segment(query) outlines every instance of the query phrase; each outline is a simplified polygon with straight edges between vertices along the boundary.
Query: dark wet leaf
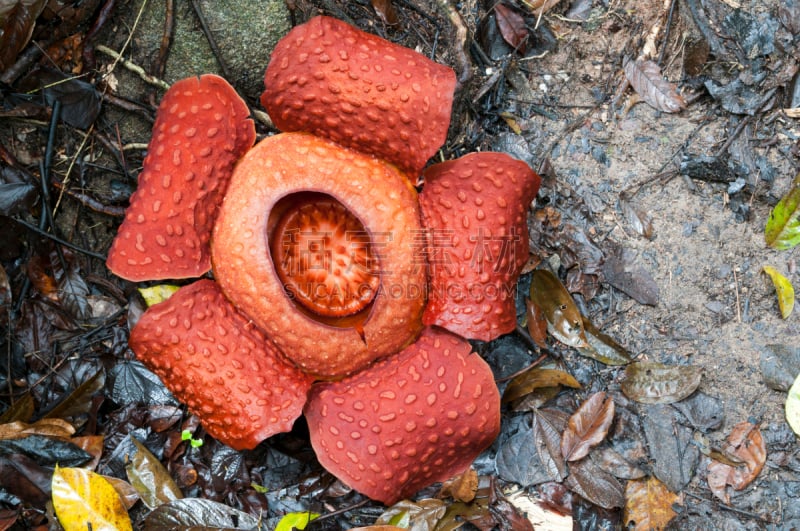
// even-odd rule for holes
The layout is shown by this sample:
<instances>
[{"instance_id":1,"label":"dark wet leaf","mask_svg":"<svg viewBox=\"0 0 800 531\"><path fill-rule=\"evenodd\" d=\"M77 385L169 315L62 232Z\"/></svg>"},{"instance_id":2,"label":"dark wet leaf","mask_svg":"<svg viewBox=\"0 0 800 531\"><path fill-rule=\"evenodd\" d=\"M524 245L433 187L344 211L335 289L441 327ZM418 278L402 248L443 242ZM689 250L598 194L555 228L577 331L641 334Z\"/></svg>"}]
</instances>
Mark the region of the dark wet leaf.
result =
<instances>
[{"instance_id":1,"label":"dark wet leaf","mask_svg":"<svg viewBox=\"0 0 800 531\"><path fill-rule=\"evenodd\" d=\"M80 320L88 320L92 315L91 309L88 302L89 288L82 276L78 267L70 267L66 274L60 277L58 282L59 298L63 305L71 315Z\"/></svg>"},{"instance_id":2,"label":"dark wet leaf","mask_svg":"<svg viewBox=\"0 0 800 531\"><path fill-rule=\"evenodd\" d=\"M511 47L523 54L525 51L525 45L529 34L523 16L501 3L497 3L494 8L498 27L503 38Z\"/></svg>"},{"instance_id":3,"label":"dark wet leaf","mask_svg":"<svg viewBox=\"0 0 800 531\"><path fill-rule=\"evenodd\" d=\"M570 474L565 480L568 487L573 491L592 503L606 509L619 508L624 506L625 501L623 487L616 478L596 465L591 459L583 459L569 464Z\"/></svg>"},{"instance_id":4,"label":"dark wet leaf","mask_svg":"<svg viewBox=\"0 0 800 531\"><path fill-rule=\"evenodd\" d=\"M691 480L695 473L699 457L699 450L693 442L693 430L683 424L677 413L671 406L657 404L655 405L643 406L642 423L652 463L652 473L673 492L680 492Z\"/></svg>"},{"instance_id":5,"label":"dark wet leaf","mask_svg":"<svg viewBox=\"0 0 800 531\"><path fill-rule=\"evenodd\" d=\"M607 365L613 366L624 365L630 363L632 359L627 350L616 342L613 338L599 331L588 318L583 317L583 323L585 334L587 341L587 347L577 347L578 352L582 355L596 360Z\"/></svg>"},{"instance_id":6,"label":"dark wet leaf","mask_svg":"<svg viewBox=\"0 0 800 531\"><path fill-rule=\"evenodd\" d=\"M614 400L603 392L598 392L589 396L569 419L567 428L562 435L561 444L561 452L565 459L570 462L579 460L586 456L592 448L604 440L614 417Z\"/></svg>"},{"instance_id":7,"label":"dark wet leaf","mask_svg":"<svg viewBox=\"0 0 800 531\"><path fill-rule=\"evenodd\" d=\"M37 196L37 188L31 184L25 183L0 183L0 215L4 215L8 216L22 212L30 208Z\"/></svg>"},{"instance_id":8,"label":"dark wet leaf","mask_svg":"<svg viewBox=\"0 0 800 531\"><path fill-rule=\"evenodd\" d=\"M640 303L653 306L657 304L659 299L659 291L658 286L652 276L638 264L634 252L615 243L607 240L608 252L605 257L602 270L605 279L608 283L627 294Z\"/></svg>"},{"instance_id":9,"label":"dark wet leaf","mask_svg":"<svg viewBox=\"0 0 800 531\"><path fill-rule=\"evenodd\" d=\"M399 22L398 16L393 4L393 0L371 0L372 5L378 15L385 24L394 25Z\"/></svg>"},{"instance_id":10,"label":"dark wet leaf","mask_svg":"<svg viewBox=\"0 0 800 531\"><path fill-rule=\"evenodd\" d=\"M628 60L624 67L626 77L634 89L644 101L656 109L668 113L676 113L686 108L686 103L684 99L677 91L676 85L667 81L663 77L659 66L652 60Z\"/></svg>"},{"instance_id":11,"label":"dark wet leaf","mask_svg":"<svg viewBox=\"0 0 800 531\"><path fill-rule=\"evenodd\" d=\"M29 422L35 411L34 398L30 392L27 392L19 398L7 409L0 416L0 423L6 423L16 421Z\"/></svg>"},{"instance_id":12,"label":"dark wet leaf","mask_svg":"<svg viewBox=\"0 0 800 531\"><path fill-rule=\"evenodd\" d=\"M726 452L734 455L744 461L745 466L733 467L727 464L716 461L711 461L708 466L708 481L709 487L714 495L725 503L730 503L730 496L726 489L728 485L737 490L742 490L752 482L760 473L766 461L766 445L761 434L759 426L745 421L736 425L733 429L727 440Z\"/></svg>"},{"instance_id":13,"label":"dark wet leaf","mask_svg":"<svg viewBox=\"0 0 800 531\"><path fill-rule=\"evenodd\" d=\"M202 527L220 529L259 529L259 522L258 518L220 503L210 500L194 498L185 498L160 505L147 516L144 526L145 531L162 531L166 529L179 529L187 527Z\"/></svg>"},{"instance_id":14,"label":"dark wet leaf","mask_svg":"<svg viewBox=\"0 0 800 531\"><path fill-rule=\"evenodd\" d=\"M692 77L699 76L702 72L708 60L710 52L710 47L708 41L702 37L695 39L687 39L683 63L683 69L687 77Z\"/></svg>"},{"instance_id":15,"label":"dark wet leaf","mask_svg":"<svg viewBox=\"0 0 800 531\"><path fill-rule=\"evenodd\" d=\"M655 404L667 404L680 401L692 394L699 386L702 376L702 368L687 365L670 366L652 362L638 362L629 364L626 368L621 387L626 396L632 400L642 403Z\"/></svg>"},{"instance_id":16,"label":"dark wet leaf","mask_svg":"<svg viewBox=\"0 0 800 531\"><path fill-rule=\"evenodd\" d=\"M743 9L734 9L729 12L722 22L722 26L731 37L744 51L748 59L752 60L758 57L769 55L775 51L775 34L778 24L778 20L765 13L758 16Z\"/></svg>"},{"instance_id":17,"label":"dark wet leaf","mask_svg":"<svg viewBox=\"0 0 800 531\"><path fill-rule=\"evenodd\" d=\"M765 346L761 353L760 362L761 371L764 382L771 388L776 390L785 392L792 386L795 376L800 374L800 347L781 344L772 344Z\"/></svg>"},{"instance_id":18,"label":"dark wet leaf","mask_svg":"<svg viewBox=\"0 0 800 531\"><path fill-rule=\"evenodd\" d=\"M65 398L46 414L46 418L64 418L77 416L87 414L92 407L91 398L103 389L105 382L105 372L100 370L81 384Z\"/></svg>"},{"instance_id":19,"label":"dark wet leaf","mask_svg":"<svg viewBox=\"0 0 800 531\"><path fill-rule=\"evenodd\" d=\"M587 342L584 333L582 316L569 293L557 277L550 271L543 269L537 269L532 274L530 293L530 300L540 308L548 324L548 331L559 341L573 347L585 346Z\"/></svg>"},{"instance_id":20,"label":"dark wet leaf","mask_svg":"<svg viewBox=\"0 0 800 531\"><path fill-rule=\"evenodd\" d=\"M177 405L178 403L161 382L155 374L150 371L137 361L119 362L111 372L110 376L112 380L110 397L115 403L122 404L137 403L147 405Z\"/></svg>"},{"instance_id":21,"label":"dark wet leaf","mask_svg":"<svg viewBox=\"0 0 800 531\"><path fill-rule=\"evenodd\" d=\"M21 86L24 90L31 91L41 90L48 105L52 106L58 100L61 104L61 119L69 125L84 130L90 127L100 112L102 101L100 95L92 84L73 77L68 76L60 71L47 68L39 68L31 73L21 82Z\"/></svg>"},{"instance_id":22,"label":"dark wet leaf","mask_svg":"<svg viewBox=\"0 0 800 531\"><path fill-rule=\"evenodd\" d=\"M566 428L569 418L568 413L553 409L538 409L533 411L533 435L538 457L550 477L554 481L562 481L567 475L566 463L561 452L561 435Z\"/></svg>"},{"instance_id":23,"label":"dark wet leaf","mask_svg":"<svg viewBox=\"0 0 800 531\"><path fill-rule=\"evenodd\" d=\"M679 497L667 489L664 484L654 477L650 478L628 482L625 489L625 496L626 500L623 521L625 525L635 524L634 529L638 530L653 529L665 529L669 523L677 514L671 506L679 501Z\"/></svg>"},{"instance_id":24,"label":"dark wet leaf","mask_svg":"<svg viewBox=\"0 0 800 531\"><path fill-rule=\"evenodd\" d=\"M47 2L43 0L7 0L0 3L0 73L14 64L18 53L26 46L32 35L36 20Z\"/></svg>"},{"instance_id":25,"label":"dark wet leaf","mask_svg":"<svg viewBox=\"0 0 800 531\"><path fill-rule=\"evenodd\" d=\"M689 422L695 429L705 432L719 428L724 420L724 410L721 400L700 391L681 401L672 404Z\"/></svg>"},{"instance_id":26,"label":"dark wet leaf","mask_svg":"<svg viewBox=\"0 0 800 531\"><path fill-rule=\"evenodd\" d=\"M183 498L182 494L166 469L150 451L133 437L131 440L136 449L126 466L127 477L130 483L136 490L145 506L152 510L165 503Z\"/></svg>"},{"instance_id":27,"label":"dark wet leaf","mask_svg":"<svg viewBox=\"0 0 800 531\"><path fill-rule=\"evenodd\" d=\"M651 215L640 208L632 204L631 201L621 197L619 203L625 220L635 233L648 239L652 239L654 234L653 224Z\"/></svg>"},{"instance_id":28,"label":"dark wet leaf","mask_svg":"<svg viewBox=\"0 0 800 531\"><path fill-rule=\"evenodd\" d=\"M740 114L755 115L773 96L776 89L764 91L748 87L739 78L723 86L712 80L705 81L705 86L711 96L720 103L725 110L734 114Z\"/></svg>"},{"instance_id":29,"label":"dark wet leaf","mask_svg":"<svg viewBox=\"0 0 800 531\"><path fill-rule=\"evenodd\" d=\"M58 464L65 466L79 466L90 460L92 456L77 446L65 440L38 435L31 435L20 439L6 440L0 441L0 454L11 453L24 454L43 466L54 466Z\"/></svg>"},{"instance_id":30,"label":"dark wet leaf","mask_svg":"<svg viewBox=\"0 0 800 531\"><path fill-rule=\"evenodd\" d=\"M528 427L519 431L504 441L500 446L495 459L496 473L504 480L519 484L524 487L553 480L538 456L538 450L535 443L535 434L533 428Z\"/></svg>"},{"instance_id":31,"label":"dark wet leaf","mask_svg":"<svg viewBox=\"0 0 800 531\"><path fill-rule=\"evenodd\" d=\"M776 249L785 250L800 244L800 172L794 179L790 189L773 208L766 224L765 233L766 244Z\"/></svg>"},{"instance_id":32,"label":"dark wet leaf","mask_svg":"<svg viewBox=\"0 0 800 531\"><path fill-rule=\"evenodd\" d=\"M581 387L580 383L570 374L560 370L539 368L535 367L515 377L506 388L503 397L503 402L510 402L526 395L537 389L544 387L553 387L562 385L576 389Z\"/></svg>"},{"instance_id":33,"label":"dark wet leaf","mask_svg":"<svg viewBox=\"0 0 800 531\"><path fill-rule=\"evenodd\" d=\"M43 506L50 500L50 478L52 474L51 470L40 465L26 455L12 453L6 454L4 452L0 454L0 488L18 497L24 502L37 506Z\"/></svg>"}]
</instances>

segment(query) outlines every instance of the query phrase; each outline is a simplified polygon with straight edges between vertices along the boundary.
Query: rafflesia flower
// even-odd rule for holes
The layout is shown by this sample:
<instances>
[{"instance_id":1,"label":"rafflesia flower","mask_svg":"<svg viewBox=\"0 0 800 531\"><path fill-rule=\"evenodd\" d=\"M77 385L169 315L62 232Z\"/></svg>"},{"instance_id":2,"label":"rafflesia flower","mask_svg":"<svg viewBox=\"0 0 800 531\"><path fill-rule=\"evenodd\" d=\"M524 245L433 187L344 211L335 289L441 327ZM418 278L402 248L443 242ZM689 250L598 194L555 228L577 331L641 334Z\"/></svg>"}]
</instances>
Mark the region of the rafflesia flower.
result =
<instances>
[{"instance_id":1,"label":"rafflesia flower","mask_svg":"<svg viewBox=\"0 0 800 531\"><path fill-rule=\"evenodd\" d=\"M422 169L446 139L455 84L454 71L416 53L327 17L317 17L294 29L277 45L266 73L262 103L281 133L255 143L255 131L246 105L223 79L211 74L175 82L161 102L138 187L108 256L108 266L115 274L133 281L191 278L214 274L181 288L171 298L148 309L130 333L130 348L199 419L209 434L236 449L249 449L273 434L287 431L303 412L308 420L313 448L324 467L353 488L387 505L465 470L499 433L500 399L489 368L464 338L490 340L515 328L514 287L529 253L525 217L541 180L526 164L500 153L476 153ZM423 192L414 186L422 174Z\"/></svg>"}]
</instances>

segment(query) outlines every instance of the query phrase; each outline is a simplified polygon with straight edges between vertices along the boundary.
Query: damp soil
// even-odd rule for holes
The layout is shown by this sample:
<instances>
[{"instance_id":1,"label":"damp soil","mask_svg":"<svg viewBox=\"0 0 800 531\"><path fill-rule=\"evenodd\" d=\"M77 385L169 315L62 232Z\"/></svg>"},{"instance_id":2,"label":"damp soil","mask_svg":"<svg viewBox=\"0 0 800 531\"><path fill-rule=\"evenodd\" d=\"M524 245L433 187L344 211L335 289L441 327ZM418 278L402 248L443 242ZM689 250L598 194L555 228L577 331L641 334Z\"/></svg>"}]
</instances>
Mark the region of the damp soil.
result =
<instances>
[{"instance_id":1,"label":"damp soil","mask_svg":"<svg viewBox=\"0 0 800 531\"><path fill-rule=\"evenodd\" d=\"M598 2L563 2L540 18L511 2L525 17L526 43L515 52L500 33L495 17L485 4L474 0L458 3L459 20L455 24L444 1L392 2L398 23L387 25L381 3L321 1L297 1L292 12L281 2L269 2L270 36L262 20L245 16L264 2L199 2L210 21L231 80L256 110L259 83L273 42L292 25L320 12L336 16L455 67L461 81L448 140L439 157L446 159L481 150L501 150L525 160L544 177L534 210L559 217L553 227L531 222L531 242L541 262L569 285L581 312L639 360L702 367L701 393L718 400L720 416L704 434L719 447L737 423L758 423L768 442L768 463L753 484L725 504L715 499L705 482L705 458L699 458L684 487L678 528L754 529L800 524L797 510L800 475L797 440L784 420L785 385L797 363L773 369L776 357L800 345L800 323L797 312L782 320L774 289L761 267L771 264L799 287L798 250L777 251L764 244L764 227L772 207L788 189L800 166L800 122L782 111L797 104L798 33L793 34L780 8L797 4L772 1L676 2L673 11L662 0ZM105 211L65 193L55 216L63 239L102 256L107 251L144 156L155 105L163 91L107 55L96 51L96 73L85 78L107 96L91 129L65 125L57 129L52 168L60 180L69 174L70 188L110 208ZM121 1L94 41L114 50L126 49L125 58L151 71L163 33L163 4ZM172 53L160 75L167 83L207 70L224 73L218 58L200 35L198 22L188 3L176 2ZM650 30L659 25L653 57L687 100L686 108L674 114L656 110L624 83L623 62L642 55ZM0 141L23 168L35 174L47 148L47 116L0 120ZM580 356L551 339L551 353L589 389L606 390L628 405L619 389L621 371ZM112 276L99 259L80 258L82 275L117 312L115 334L121 334L135 287ZM3 228L2 259L16 298L21 292L32 235L15 225ZM131 358L122 338L106 338L106 349L95 363L110 370L117 361ZM708 86L726 86L739 79L752 81L731 97L711 95ZM539 353L514 342L523 359L509 363L508 373L537 358ZM497 474L491 454L482 460L482 473ZM259 136L276 133L265 120L258 123ZM502 357L505 347L477 345ZM460 43L457 23L467 30L467 40ZM32 326L10 322L15 334ZM746 40L754 34L763 36L757 45ZM642 460L652 465L658 455ZM292 438L287 446L303 446Z\"/></svg>"}]
</instances>

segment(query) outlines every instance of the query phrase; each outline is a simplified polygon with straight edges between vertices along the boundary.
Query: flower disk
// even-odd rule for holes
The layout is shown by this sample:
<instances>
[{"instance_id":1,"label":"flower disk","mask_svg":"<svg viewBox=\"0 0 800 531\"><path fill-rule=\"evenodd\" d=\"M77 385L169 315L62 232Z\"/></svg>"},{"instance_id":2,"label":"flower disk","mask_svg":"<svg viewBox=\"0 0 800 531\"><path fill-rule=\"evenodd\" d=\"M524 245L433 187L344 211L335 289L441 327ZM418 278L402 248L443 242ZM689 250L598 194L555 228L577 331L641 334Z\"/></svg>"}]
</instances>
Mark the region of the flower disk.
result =
<instances>
[{"instance_id":1,"label":"flower disk","mask_svg":"<svg viewBox=\"0 0 800 531\"><path fill-rule=\"evenodd\" d=\"M284 133L261 140L237 165L215 226L212 241L212 257L215 276L227 297L269 335L282 352L303 370L324 379L335 379L365 367L373 360L395 353L413 341L422 328L421 319L425 298L425 268L422 232L417 194L404 175L391 165L306 133ZM357 314L341 317L323 315L321 311L310 311L283 281L277 270L286 267L282 254L271 252L285 240L276 231L288 216L303 217L302 211L316 200L322 200L325 205L336 203L364 227L351 232L350 240L326 247L323 239L299 239L296 244L306 246L291 253L332 269L325 274L334 274L335 264L324 257L344 242L349 247L341 253L358 255L367 242L380 279L374 298Z\"/></svg>"},{"instance_id":2,"label":"flower disk","mask_svg":"<svg viewBox=\"0 0 800 531\"><path fill-rule=\"evenodd\" d=\"M201 419L203 426L210 435L235 449L251 449L264 439L274 434L289 431L300 413L313 379L302 373L284 359L271 342L227 301L214 281L200 280L179 290L167 300L148 309L131 332L129 344L141 361L154 371L176 397Z\"/></svg>"},{"instance_id":3,"label":"flower disk","mask_svg":"<svg viewBox=\"0 0 800 531\"><path fill-rule=\"evenodd\" d=\"M441 329L426 328L418 341L395 356L379 362L364 371L338 382L316 384L312 389L305 410L314 450L321 464L336 477L356 490L374 499L390 505L437 481L443 481L467 469L475 458L496 439L500 426L500 397L489 367L466 341Z\"/></svg>"}]
</instances>

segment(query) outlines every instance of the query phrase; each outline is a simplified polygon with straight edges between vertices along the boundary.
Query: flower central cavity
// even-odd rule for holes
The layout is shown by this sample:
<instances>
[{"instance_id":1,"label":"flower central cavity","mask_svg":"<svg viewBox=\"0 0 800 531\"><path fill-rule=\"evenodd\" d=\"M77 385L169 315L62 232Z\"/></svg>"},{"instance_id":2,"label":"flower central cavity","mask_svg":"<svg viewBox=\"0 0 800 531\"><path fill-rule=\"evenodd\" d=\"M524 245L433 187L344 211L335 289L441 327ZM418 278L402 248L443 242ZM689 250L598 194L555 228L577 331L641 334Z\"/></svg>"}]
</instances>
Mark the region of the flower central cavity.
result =
<instances>
[{"instance_id":1,"label":"flower central cavity","mask_svg":"<svg viewBox=\"0 0 800 531\"><path fill-rule=\"evenodd\" d=\"M370 237L360 220L347 210L343 204L328 195L315 193L289 195L276 205L277 218L270 236L270 249L275 269L288 295L298 305L315 315L326 317L342 317L356 314L367 308L377 293L380 283L379 262L374 252Z\"/></svg>"}]
</instances>

